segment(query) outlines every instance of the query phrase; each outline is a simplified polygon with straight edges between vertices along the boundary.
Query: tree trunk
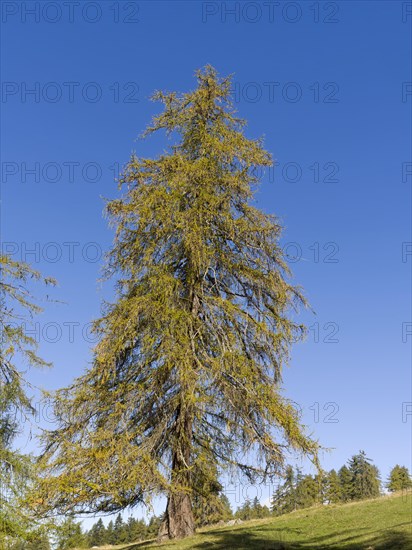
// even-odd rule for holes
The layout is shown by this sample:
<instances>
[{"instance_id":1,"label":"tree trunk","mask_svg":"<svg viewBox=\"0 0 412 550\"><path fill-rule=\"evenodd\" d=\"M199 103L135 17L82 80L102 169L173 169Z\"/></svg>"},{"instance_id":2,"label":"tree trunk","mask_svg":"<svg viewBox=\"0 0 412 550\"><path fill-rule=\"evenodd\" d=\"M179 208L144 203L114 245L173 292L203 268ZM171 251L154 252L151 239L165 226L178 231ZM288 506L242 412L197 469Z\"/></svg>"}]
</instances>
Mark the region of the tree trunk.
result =
<instances>
[{"instance_id":1,"label":"tree trunk","mask_svg":"<svg viewBox=\"0 0 412 550\"><path fill-rule=\"evenodd\" d=\"M169 493L165 515L158 533L158 542L170 539L180 539L193 535L195 531L195 526L190 489L192 485L191 480L190 466L193 431L193 412L185 398L191 390L186 383L182 384L181 393L181 400L176 412L175 433L176 438L173 453L171 478L172 488ZM199 307L199 299L195 295L193 283L189 286L188 295L193 319L197 318ZM193 345L194 341L193 326L190 326L190 335ZM187 270L190 271L188 262Z\"/></svg>"},{"instance_id":2,"label":"tree trunk","mask_svg":"<svg viewBox=\"0 0 412 550\"><path fill-rule=\"evenodd\" d=\"M165 515L160 527L158 535L158 542L170 539L181 539L193 535L195 532L195 526L190 495L186 493L174 493L170 495L169 494Z\"/></svg>"},{"instance_id":3,"label":"tree trunk","mask_svg":"<svg viewBox=\"0 0 412 550\"><path fill-rule=\"evenodd\" d=\"M158 535L159 542L169 539L178 539L190 536L195 533L195 525L190 490L191 485L189 468L192 433L192 416L186 409L184 414L181 410L185 408L180 406L177 412L176 422L178 438L177 437L178 446L173 455L171 479L173 488L169 494L164 518L161 524Z\"/></svg>"}]
</instances>

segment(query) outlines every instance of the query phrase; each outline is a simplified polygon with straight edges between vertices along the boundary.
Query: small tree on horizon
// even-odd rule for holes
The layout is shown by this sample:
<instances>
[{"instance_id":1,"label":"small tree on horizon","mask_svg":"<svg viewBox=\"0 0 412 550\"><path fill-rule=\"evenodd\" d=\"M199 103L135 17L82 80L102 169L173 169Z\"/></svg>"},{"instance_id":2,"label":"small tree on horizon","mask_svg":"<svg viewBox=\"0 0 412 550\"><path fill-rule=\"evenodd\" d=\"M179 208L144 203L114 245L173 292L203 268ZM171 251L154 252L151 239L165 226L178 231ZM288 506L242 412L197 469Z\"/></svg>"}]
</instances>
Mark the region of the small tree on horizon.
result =
<instances>
[{"instance_id":1,"label":"small tree on horizon","mask_svg":"<svg viewBox=\"0 0 412 550\"><path fill-rule=\"evenodd\" d=\"M352 497L352 475L347 466L344 465L339 469L338 473L340 488L341 501L346 502L350 501Z\"/></svg>"},{"instance_id":2,"label":"small tree on horizon","mask_svg":"<svg viewBox=\"0 0 412 550\"><path fill-rule=\"evenodd\" d=\"M364 451L360 451L359 453L351 458L348 464L348 468L351 475L350 490L350 496L352 500L358 500L368 498L374 498L380 496L380 479L379 472L376 466L371 464L371 460L366 457L366 453Z\"/></svg>"},{"instance_id":3,"label":"small tree on horizon","mask_svg":"<svg viewBox=\"0 0 412 550\"><path fill-rule=\"evenodd\" d=\"M296 508L304 508L309 507L320 501L319 500L319 488L320 490L319 482L311 475L303 475L299 474L297 478L295 493Z\"/></svg>"},{"instance_id":4,"label":"small tree on horizon","mask_svg":"<svg viewBox=\"0 0 412 550\"><path fill-rule=\"evenodd\" d=\"M288 465L285 471L284 482L279 484L272 498L271 506L271 510L274 515L281 515L292 511L296 509L296 478L293 466Z\"/></svg>"},{"instance_id":5,"label":"small tree on horizon","mask_svg":"<svg viewBox=\"0 0 412 550\"><path fill-rule=\"evenodd\" d=\"M318 444L305 433L293 404L283 396L281 384L282 366L287 362L291 345L304 336L305 328L294 320L295 311L306 303L299 289L291 284L289 270L279 243L282 227L277 219L252 206L259 168L272 165L271 156L263 149L261 140L250 140L243 133L245 122L236 117L231 100L231 78L220 79L211 66L197 72L198 88L186 94L157 92L154 97L162 102L165 110L155 118L145 135L164 130L173 140L170 148L154 160L132 156L120 180L125 195L108 203L107 210L117 235L107 263L107 275L117 277L117 301L108 305L94 327L99 338L91 368L71 386L56 393L56 413L61 425L45 436L45 476L40 491L45 509L97 512L112 512L150 501L155 494L167 495L166 509L158 540L187 537L196 531L191 499L197 491L196 478L210 476L209 464L214 464L219 475L224 469L237 469L252 482L277 475L283 468L287 448L300 452L317 462Z\"/></svg>"},{"instance_id":6,"label":"small tree on horizon","mask_svg":"<svg viewBox=\"0 0 412 550\"><path fill-rule=\"evenodd\" d=\"M88 533L88 543L90 547L95 546L101 546L107 543L107 534L105 526L101 517L92 527Z\"/></svg>"},{"instance_id":7,"label":"small tree on horizon","mask_svg":"<svg viewBox=\"0 0 412 550\"><path fill-rule=\"evenodd\" d=\"M412 487L412 481L407 467L396 465L392 468L390 473L389 478L386 485L389 491L393 492L408 489Z\"/></svg>"},{"instance_id":8,"label":"small tree on horizon","mask_svg":"<svg viewBox=\"0 0 412 550\"><path fill-rule=\"evenodd\" d=\"M342 488L338 474L333 468L327 475L326 487L325 498L328 503L333 504L338 503L342 501Z\"/></svg>"}]
</instances>

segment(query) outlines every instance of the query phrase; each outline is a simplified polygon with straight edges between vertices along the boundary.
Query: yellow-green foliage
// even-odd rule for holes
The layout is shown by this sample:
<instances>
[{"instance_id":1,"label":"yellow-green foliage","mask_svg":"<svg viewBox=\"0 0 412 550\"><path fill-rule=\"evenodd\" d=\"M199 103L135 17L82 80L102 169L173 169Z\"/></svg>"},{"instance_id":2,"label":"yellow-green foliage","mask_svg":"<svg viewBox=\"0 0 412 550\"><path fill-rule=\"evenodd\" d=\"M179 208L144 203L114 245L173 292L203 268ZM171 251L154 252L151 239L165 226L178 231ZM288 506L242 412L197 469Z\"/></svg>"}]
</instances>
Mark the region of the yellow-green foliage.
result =
<instances>
[{"instance_id":1,"label":"yellow-green foliage","mask_svg":"<svg viewBox=\"0 0 412 550\"><path fill-rule=\"evenodd\" d=\"M281 227L277 219L258 210L252 203L254 188L258 183L257 168L271 166L271 158L260 141L244 137L244 122L236 117L230 99L230 78L219 79L213 67L197 72L198 87L192 92L182 94L157 92L154 97L165 105L162 113L155 117L145 136L164 129L171 139L169 149L154 160L132 156L120 180L124 195L108 203L107 212L117 234L106 267L107 276L117 276L117 301L109 305L94 327L99 338L91 368L72 385L56 395L56 411L60 421L59 429L46 435L45 478L40 493L44 507L64 511L96 510L113 511L142 501L147 503L155 493L196 492L195 475L207 478L211 469L206 466L212 462L218 469L233 466L250 476L276 473L283 464L285 448L292 447L316 459L317 444L304 434L294 407L281 393L281 368L288 358L290 344L304 335L304 327L291 321L291 310L305 302L299 290L289 283L289 273L279 243Z\"/></svg>"},{"instance_id":2,"label":"yellow-green foliage","mask_svg":"<svg viewBox=\"0 0 412 550\"><path fill-rule=\"evenodd\" d=\"M28 335L25 325L30 323L32 316L41 311L29 291L30 280L41 281L47 284L54 284L54 280L41 277L40 273L34 270L27 263L15 261L9 256L0 253L0 437L0 549L5 544L5 540L11 541L27 537L34 528L33 521L19 501L27 490L33 471L30 459L21 455L12 448L13 439L20 428L16 419L35 413L26 391L28 385L25 375L29 366L43 367L48 364L36 354L37 343L34 337Z\"/></svg>"}]
</instances>

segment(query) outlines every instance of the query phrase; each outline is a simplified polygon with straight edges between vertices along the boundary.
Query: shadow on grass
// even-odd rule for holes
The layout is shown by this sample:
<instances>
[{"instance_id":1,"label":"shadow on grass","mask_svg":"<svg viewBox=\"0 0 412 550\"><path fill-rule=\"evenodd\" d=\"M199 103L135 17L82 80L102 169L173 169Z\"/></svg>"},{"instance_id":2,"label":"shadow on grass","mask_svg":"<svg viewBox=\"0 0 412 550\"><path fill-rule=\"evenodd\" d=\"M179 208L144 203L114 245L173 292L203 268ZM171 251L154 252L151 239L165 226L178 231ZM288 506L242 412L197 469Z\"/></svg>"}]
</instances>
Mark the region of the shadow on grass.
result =
<instances>
[{"instance_id":1,"label":"shadow on grass","mask_svg":"<svg viewBox=\"0 0 412 550\"><path fill-rule=\"evenodd\" d=\"M299 529L279 529L278 533L262 534L254 532L254 533L238 531L210 531L198 535L199 539L193 542L189 550L309 550L313 549L324 550L412 550L412 534L391 530L378 532L365 542L358 542L361 535L359 529L342 531L318 537L306 537L304 541L294 541L294 536L298 533ZM127 550L140 550L154 548L161 550L162 546L152 547L153 543L143 542L127 547ZM202 535L209 536L214 534L214 542L201 542ZM340 537L336 542L326 540Z\"/></svg>"}]
</instances>

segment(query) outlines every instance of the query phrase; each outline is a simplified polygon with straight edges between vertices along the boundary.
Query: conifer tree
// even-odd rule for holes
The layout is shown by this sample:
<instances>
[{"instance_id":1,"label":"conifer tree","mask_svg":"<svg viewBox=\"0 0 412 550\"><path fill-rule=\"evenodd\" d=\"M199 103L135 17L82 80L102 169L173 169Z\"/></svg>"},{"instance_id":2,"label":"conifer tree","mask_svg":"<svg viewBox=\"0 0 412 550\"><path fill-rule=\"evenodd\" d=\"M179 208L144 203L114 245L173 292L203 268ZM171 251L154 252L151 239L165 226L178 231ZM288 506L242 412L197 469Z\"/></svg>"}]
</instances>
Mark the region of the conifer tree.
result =
<instances>
[{"instance_id":1,"label":"conifer tree","mask_svg":"<svg viewBox=\"0 0 412 550\"><path fill-rule=\"evenodd\" d=\"M404 490L408 489L412 487L412 481L407 467L396 465L392 468L390 473L387 485L388 490L392 492Z\"/></svg>"},{"instance_id":2,"label":"conifer tree","mask_svg":"<svg viewBox=\"0 0 412 550\"><path fill-rule=\"evenodd\" d=\"M127 522L127 539L123 542L135 542L146 538L146 525L142 520L138 520L130 516Z\"/></svg>"},{"instance_id":3,"label":"conifer tree","mask_svg":"<svg viewBox=\"0 0 412 550\"><path fill-rule=\"evenodd\" d=\"M212 463L206 466L203 471L194 472L194 482L196 485L196 489L193 494L192 502L193 510L196 526L201 526L215 523L221 519L222 505L220 498L220 493L222 489L222 485L218 481L217 470L216 465Z\"/></svg>"},{"instance_id":4,"label":"conifer tree","mask_svg":"<svg viewBox=\"0 0 412 550\"><path fill-rule=\"evenodd\" d=\"M68 517L59 527L57 533L57 550L68 550L74 548L84 548L87 546L86 542L86 538L82 532L81 525L72 518Z\"/></svg>"},{"instance_id":5,"label":"conifer tree","mask_svg":"<svg viewBox=\"0 0 412 550\"><path fill-rule=\"evenodd\" d=\"M286 467L285 475L285 479L284 483L279 485L272 498L272 513L276 515L281 515L292 511L296 509L296 478L294 468L290 465Z\"/></svg>"},{"instance_id":6,"label":"conifer tree","mask_svg":"<svg viewBox=\"0 0 412 550\"><path fill-rule=\"evenodd\" d=\"M108 524L106 528L106 535L107 543L111 545L115 545L117 542L116 537L114 531L114 524L112 520L108 523Z\"/></svg>"},{"instance_id":7,"label":"conifer tree","mask_svg":"<svg viewBox=\"0 0 412 550\"><path fill-rule=\"evenodd\" d=\"M88 534L88 540L89 546L101 546L107 543L107 534L106 529L103 522L100 517L99 520L93 525Z\"/></svg>"},{"instance_id":8,"label":"conifer tree","mask_svg":"<svg viewBox=\"0 0 412 550\"><path fill-rule=\"evenodd\" d=\"M315 504L319 499L319 485L317 481L310 475L305 475L297 478L295 493L295 505L297 509L309 507Z\"/></svg>"},{"instance_id":9,"label":"conifer tree","mask_svg":"<svg viewBox=\"0 0 412 550\"><path fill-rule=\"evenodd\" d=\"M364 451L360 451L359 453L351 458L349 462L349 469L351 476L350 496L352 500L358 500L368 498L374 498L380 496L380 485L379 472L376 466L372 465L370 459L367 458Z\"/></svg>"},{"instance_id":10,"label":"conifer tree","mask_svg":"<svg viewBox=\"0 0 412 550\"><path fill-rule=\"evenodd\" d=\"M233 513L228 497L223 493L220 494L221 508L221 516L219 519L223 521L227 521L233 518Z\"/></svg>"},{"instance_id":11,"label":"conifer tree","mask_svg":"<svg viewBox=\"0 0 412 550\"><path fill-rule=\"evenodd\" d=\"M319 473L315 474L314 479L317 487L317 491L316 502L320 502L318 503L323 504L327 501L328 477L328 473L324 471L320 471Z\"/></svg>"},{"instance_id":12,"label":"conifer tree","mask_svg":"<svg viewBox=\"0 0 412 550\"><path fill-rule=\"evenodd\" d=\"M253 505L250 499L246 499L244 503L238 508L235 514L235 517L243 521L247 521L253 518Z\"/></svg>"},{"instance_id":13,"label":"conifer tree","mask_svg":"<svg viewBox=\"0 0 412 550\"><path fill-rule=\"evenodd\" d=\"M116 518L115 522L114 523L114 535L116 540L116 544L120 544L121 543L126 542L127 536L127 530L122 518L121 514L119 513Z\"/></svg>"},{"instance_id":14,"label":"conifer tree","mask_svg":"<svg viewBox=\"0 0 412 550\"><path fill-rule=\"evenodd\" d=\"M162 522L162 518L156 516L152 516L149 521L147 528L147 536L146 538L150 539L154 537L155 537L159 530L160 526Z\"/></svg>"},{"instance_id":15,"label":"conifer tree","mask_svg":"<svg viewBox=\"0 0 412 550\"><path fill-rule=\"evenodd\" d=\"M270 512L269 508L265 505L262 505L259 500L257 496L254 499L252 504L252 508L251 519L261 519L270 516Z\"/></svg>"},{"instance_id":16,"label":"conifer tree","mask_svg":"<svg viewBox=\"0 0 412 550\"><path fill-rule=\"evenodd\" d=\"M271 513L276 516L282 515L284 492L282 484L279 484L276 489L272 496L271 503Z\"/></svg>"},{"instance_id":17,"label":"conifer tree","mask_svg":"<svg viewBox=\"0 0 412 550\"><path fill-rule=\"evenodd\" d=\"M339 477L336 471L333 469L328 473L327 478L326 491L325 498L328 503L336 504L342 500L342 489Z\"/></svg>"},{"instance_id":18,"label":"conifer tree","mask_svg":"<svg viewBox=\"0 0 412 550\"><path fill-rule=\"evenodd\" d=\"M34 521L22 504L22 498L34 474L31 460L14 449L12 444L19 428L19 419L29 418L35 412L28 395L28 385L25 375L28 367L43 367L49 365L36 354L37 343L34 337L27 335L26 324L30 323L33 316L41 311L30 292L29 286L32 281L40 281L46 284L54 284L55 280L44 278L26 263L13 261L9 256L0 254L0 547L3 540L26 539L35 528ZM43 546L47 543L42 541Z\"/></svg>"},{"instance_id":19,"label":"conifer tree","mask_svg":"<svg viewBox=\"0 0 412 550\"><path fill-rule=\"evenodd\" d=\"M305 434L294 406L281 392L281 368L287 361L291 344L304 335L304 327L294 321L294 311L305 302L300 291L289 281L289 271L279 243L282 227L276 218L257 209L252 203L258 179L258 168L271 166L271 156L263 149L261 140L249 140L244 134L244 122L236 117L230 97L231 78L220 79L211 66L197 72L198 88L186 94L156 92L154 98L162 102L165 110L156 117L144 136L164 130L172 140L170 149L154 159L132 157L120 179L125 195L108 203L107 212L117 232L105 273L118 279L116 303L109 304L94 327L99 338L91 368L70 387L62 390L56 395L56 412L61 425L46 437L44 493L44 506L62 511L117 511L149 500L155 493L167 494L168 502L158 539L186 537L196 530L191 502L196 492L196 476L207 476L210 463L219 471L232 466L252 480L278 474L283 467L286 448L292 448L316 460L318 444Z\"/></svg>"},{"instance_id":20,"label":"conifer tree","mask_svg":"<svg viewBox=\"0 0 412 550\"><path fill-rule=\"evenodd\" d=\"M257 496L253 499L252 508L252 518L255 519L262 517L262 510L263 508Z\"/></svg>"},{"instance_id":21,"label":"conifer tree","mask_svg":"<svg viewBox=\"0 0 412 550\"><path fill-rule=\"evenodd\" d=\"M341 497L342 502L347 502L351 500L352 496L352 475L347 466L345 465L340 468L338 474L340 483L340 487Z\"/></svg>"}]
</instances>

